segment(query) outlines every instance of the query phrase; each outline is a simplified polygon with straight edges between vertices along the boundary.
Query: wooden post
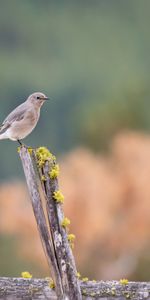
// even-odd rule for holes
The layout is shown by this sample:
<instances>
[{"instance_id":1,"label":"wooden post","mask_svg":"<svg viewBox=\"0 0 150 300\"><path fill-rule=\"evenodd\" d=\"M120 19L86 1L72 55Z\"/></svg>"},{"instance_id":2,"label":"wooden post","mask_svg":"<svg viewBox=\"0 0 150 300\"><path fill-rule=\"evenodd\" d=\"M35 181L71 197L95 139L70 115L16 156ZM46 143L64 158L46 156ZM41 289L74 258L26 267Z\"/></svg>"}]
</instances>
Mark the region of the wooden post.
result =
<instances>
[{"instance_id":1,"label":"wooden post","mask_svg":"<svg viewBox=\"0 0 150 300\"><path fill-rule=\"evenodd\" d=\"M80 300L81 298L79 282L77 276L77 272L74 259L68 240L66 229L62 225L64 218L64 216L61 204L53 199L53 194L59 190L58 181L57 177L55 178L50 178L49 174L55 165L54 160L50 165L47 161L44 165L42 171L46 179L44 183L44 190L47 197L47 208L49 225L51 230L52 240L56 255L61 276L63 281L63 285L65 289L67 295L69 295L69 299L75 300L76 299Z\"/></svg>"},{"instance_id":2,"label":"wooden post","mask_svg":"<svg viewBox=\"0 0 150 300\"><path fill-rule=\"evenodd\" d=\"M52 156L48 151L48 150L42 147L41 150L44 151L40 153L42 161L42 163L40 166L39 160L38 151L32 151L32 155L26 147L20 147L20 155L32 203L32 205L39 232L47 259L52 275L55 285L57 299L61 300L65 299L74 300L82 300L79 282L77 276L77 272L75 264L74 259L68 240L66 229L62 225L64 217L61 205L54 196L55 192L59 192L58 185L58 181L56 176L53 178L50 177L50 173L55 166L55 161ZM39 189L39 182L41 183L46 201L46 205L47 215L45 216L40 194ZM48 218L48 223L47 225L46 218Z\"/></svg>"},{"instance_id":3,"label":"wooden post","mask_svg":"<svg viewBox=\"0 0 150 300\"><path fill-rule=\"evenodd\" d=\"M53 279L55 283L56 289L56 293L58 297L59 300L63 299L63 289L57 263L55 256L53 247L48 227L47 226L43 208L40 194L39 190L37 174L35 171L31 156L29 153L28 149L24 147L20 147L20 156L22 163L25 175L30 196L32 204L33 210L37 225L40 236L46 257L50 268Z\"/></svg>"}]
</instances>

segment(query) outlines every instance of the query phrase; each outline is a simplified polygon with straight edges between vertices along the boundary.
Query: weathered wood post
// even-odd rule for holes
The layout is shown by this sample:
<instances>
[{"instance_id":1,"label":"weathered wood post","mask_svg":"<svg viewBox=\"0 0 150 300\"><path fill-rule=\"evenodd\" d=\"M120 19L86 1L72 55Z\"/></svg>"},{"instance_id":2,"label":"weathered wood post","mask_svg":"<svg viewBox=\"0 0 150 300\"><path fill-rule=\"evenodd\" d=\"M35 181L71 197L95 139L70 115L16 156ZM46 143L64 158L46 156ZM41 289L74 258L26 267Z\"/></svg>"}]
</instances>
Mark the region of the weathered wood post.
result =
<instances>
[{"instance_id":1,"label":"weathered wood post","mask_svg":"<svg viewBox=\"0 0 150 300\"><path fill-rule=\"evenodd\" d=\"M129 282L125 285L117 281L107 281L93 282L91 281L83 283L81 280L80 285L81 283L82 299L85 300L150 300L150 282ZM58 298L54 289L49 288L47 279L32 279L16 278L12 278L0 277L0 300L46 300L57 300Z\"/></svg>"},{"instance_id":2,"label":"weathered wood post","mask_svg":"<svg viewBox=\"0 0 150 300\"><path fill-rule=\"evenodd\" d=\"M21 147L19 152L23 167L29 191L33 209L39 232L43 246L54 282L57 296L58 299L63 300L63 299L78 300L82 300L78 277L74 259L68 240L64 215L62 209L63 196L59 190L57 177L58 169L58 165L56 165L56 159L45 147L41 147L36 150L30 150L25 147ZM40 184L41 184L46 204L47 217L45 215L40 193ZM48 217L48 225L46 221Z\"/></svg>"}]
</instances>

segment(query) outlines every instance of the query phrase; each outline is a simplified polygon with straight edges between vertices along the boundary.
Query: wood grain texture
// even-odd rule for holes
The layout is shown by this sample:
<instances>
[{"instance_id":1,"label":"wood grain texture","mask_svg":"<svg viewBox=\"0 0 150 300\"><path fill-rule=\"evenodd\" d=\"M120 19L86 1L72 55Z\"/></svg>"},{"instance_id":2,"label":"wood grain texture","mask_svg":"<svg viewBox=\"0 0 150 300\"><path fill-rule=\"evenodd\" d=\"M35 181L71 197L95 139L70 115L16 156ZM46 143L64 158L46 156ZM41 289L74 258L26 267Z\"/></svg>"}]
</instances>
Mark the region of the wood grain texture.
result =
<instances>
[{"instance_id":1,"label":"wood grain texture","mask_svg":"<svg viewBox=\"0 0 150 300\"><path fill-rule=\"evenodd\" d=\"M101 281L95 283L91 281L85 283L81 282L80 283L82 294L82 299L85 300L125 300L129 299L134 300L150 300L150 283L144 282L130 282L126 285L122 285L117 281L105 281L107 282ZM55 300L59 298L57 298L55 290L50 289L48 280L44 279L32 279L14 278L10 278L2 277L0 280L0 300L31 300L29 299L36 300Z\"/></svg>"},{"instance_id":2,"label":"wood grain texture","mask_svg":"<svg viewBox=\"0 0 150 300\"><path fill-rule=\"evenodd\" d=\"M73 255L69 244L66 230L61 224L64 218L64 214L62 208L62 204L56 202L53 198L53 193L59 190L58 180L57 178L53 179L50 178L49 173L54 166L55 162L49 164L47 161L43 169L43 174L47 180L44 183L44 188L47 199L46 203L47 205L47 209L49 224L50 226L52 239L58 263L59 268L63 282L64 289L70 300L81 300L81 293L79 283L77 276L77 272Z\"/></svg>"},{"instance_id":3,"label":"wood grain texture","mask_svg":"<svg viewBox=\"0 0 150 300\"><path fill-rule=\"evenodd\" d=\"M37 177L37 172L35 171L31 156L29 153L28 149L25 147L21 147L20 150L20 156L22 163L26 179L32 205L35 218L42 243L45 254L49 265L52 276L56 286L56 290L58 299L63 299L63 289L61 280L57 263L51 238L47 225L42 204L38 183L39 179Z\"/></svg>"}]
</instances>

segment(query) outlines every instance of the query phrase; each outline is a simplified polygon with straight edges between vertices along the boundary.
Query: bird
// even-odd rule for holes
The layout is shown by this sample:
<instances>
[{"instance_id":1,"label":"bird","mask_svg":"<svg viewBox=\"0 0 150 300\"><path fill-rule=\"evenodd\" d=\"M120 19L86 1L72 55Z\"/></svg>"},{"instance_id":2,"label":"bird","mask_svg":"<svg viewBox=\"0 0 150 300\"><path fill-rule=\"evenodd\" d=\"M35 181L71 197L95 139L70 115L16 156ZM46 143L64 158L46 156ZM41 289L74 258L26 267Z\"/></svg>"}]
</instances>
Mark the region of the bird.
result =
<instances>
[{"instance_id":1,"label":"bird","mask_svg":"<svg viewBox=\"0 0 150 300\"><path fill-rule=\"evenodd\" d=\"M40 92L36 92L28 96L27 100L18 106L8 115L0 126L0 140L5 139L9 139L13 141L18 141L18 142L22 147L23 143L20 141L30 134L37 124L38 121L40 116L40 112L41 108L45 101L50 99L46 96L46 95Z\"/></svg>"}]
</instances>

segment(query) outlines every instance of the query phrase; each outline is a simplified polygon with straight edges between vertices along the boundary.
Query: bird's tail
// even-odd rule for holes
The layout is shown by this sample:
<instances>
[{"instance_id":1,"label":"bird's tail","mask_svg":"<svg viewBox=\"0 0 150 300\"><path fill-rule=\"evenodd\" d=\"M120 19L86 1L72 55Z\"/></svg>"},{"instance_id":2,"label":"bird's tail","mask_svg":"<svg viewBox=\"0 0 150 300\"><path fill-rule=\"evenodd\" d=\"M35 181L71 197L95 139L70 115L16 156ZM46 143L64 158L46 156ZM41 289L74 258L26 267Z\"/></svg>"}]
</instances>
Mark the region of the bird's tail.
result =
<instances>
[{"instance_id":1,"label":"bird's tail","mask_svg":"<svg viewBox=\"0 0 150 300\"><path fill-rule=\"evenodd\" d=\"M0 140L5 139L9 138L8 137L6 133L2 133L2 135L0 132Z\"/></svg>"}]
</instances>

